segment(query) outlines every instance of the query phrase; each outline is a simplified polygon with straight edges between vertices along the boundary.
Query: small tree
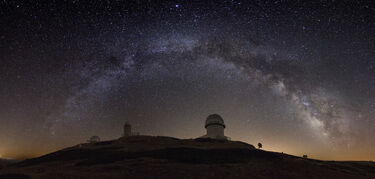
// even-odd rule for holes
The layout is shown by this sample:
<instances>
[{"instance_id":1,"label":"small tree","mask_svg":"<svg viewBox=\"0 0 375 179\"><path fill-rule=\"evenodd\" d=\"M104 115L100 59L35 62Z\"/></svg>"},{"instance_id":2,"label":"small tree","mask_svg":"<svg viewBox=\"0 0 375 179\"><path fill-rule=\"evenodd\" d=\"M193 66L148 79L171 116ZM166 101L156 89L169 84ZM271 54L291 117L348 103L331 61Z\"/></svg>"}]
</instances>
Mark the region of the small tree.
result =
<instances>
[{"instance_id":1,"label":"small tree","mask_svg":"<svg viewBox=\"0 0 375 179\"><path fill-rule=\"evenodd\" d=\"M262 148L262 144L260 143L258 143L258 147L259 149Z\"/></svg>"},{"instance_id":2,"label":"small tree","mask_svg":"<svg viewBox=\"0 0 375 179\"><path fill-rule=\"evenodd\" d=\"M304 156L303 154L303 158L307 158L309 157L305 154Z\"/></svg>"}]
</instances>

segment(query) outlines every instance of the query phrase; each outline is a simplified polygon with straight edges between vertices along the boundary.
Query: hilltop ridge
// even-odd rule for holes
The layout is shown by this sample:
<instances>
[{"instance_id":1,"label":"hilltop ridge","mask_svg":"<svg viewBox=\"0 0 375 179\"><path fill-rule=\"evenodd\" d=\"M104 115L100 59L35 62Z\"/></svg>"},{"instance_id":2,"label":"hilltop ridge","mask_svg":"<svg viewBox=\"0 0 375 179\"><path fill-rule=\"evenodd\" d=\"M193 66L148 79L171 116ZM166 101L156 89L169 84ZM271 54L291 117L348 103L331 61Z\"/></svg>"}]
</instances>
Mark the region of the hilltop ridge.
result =
<instances>
[{"instance_id":1,"label":"hilltop ridge","mask_svg":"<svg viewBox=\"0 0 375 179\"><path fill-rule=\"evenodd\" d=\"M115 140L92 143L85 143L74 146L36 158L26 160L9 166L0 170L0 177L10 176L24 178L178 178L275 178L285 177L292 178L319 178L323 177L358 178L375 178L375 162L339 162L312 160L285 154L260 150L249 144L243 142L211 139L179 139L170 137L152 136L132 136Z\"/></svg>"}]
</instances>

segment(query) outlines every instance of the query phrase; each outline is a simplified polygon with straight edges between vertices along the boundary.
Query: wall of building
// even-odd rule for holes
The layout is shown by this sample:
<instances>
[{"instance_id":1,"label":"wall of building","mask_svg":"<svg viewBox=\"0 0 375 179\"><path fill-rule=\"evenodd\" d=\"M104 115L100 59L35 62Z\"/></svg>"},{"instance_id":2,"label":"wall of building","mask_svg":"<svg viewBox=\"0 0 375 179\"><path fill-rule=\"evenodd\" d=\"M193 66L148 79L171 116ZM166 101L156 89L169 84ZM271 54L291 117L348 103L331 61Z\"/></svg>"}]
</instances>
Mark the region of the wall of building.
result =
<instances>
[{"instance_id":1,"label":"wall of building","mask_svg":"<svg viewBox=\"0 0 375 179\"><path fill-rule=\"evenodd\" d=\"M224 135L224 127L219 125L211 125L207 127L207 133L206 137L215 138L220 137L218 138L222 138L226 137Z\"/></svg>"}]
</instances>

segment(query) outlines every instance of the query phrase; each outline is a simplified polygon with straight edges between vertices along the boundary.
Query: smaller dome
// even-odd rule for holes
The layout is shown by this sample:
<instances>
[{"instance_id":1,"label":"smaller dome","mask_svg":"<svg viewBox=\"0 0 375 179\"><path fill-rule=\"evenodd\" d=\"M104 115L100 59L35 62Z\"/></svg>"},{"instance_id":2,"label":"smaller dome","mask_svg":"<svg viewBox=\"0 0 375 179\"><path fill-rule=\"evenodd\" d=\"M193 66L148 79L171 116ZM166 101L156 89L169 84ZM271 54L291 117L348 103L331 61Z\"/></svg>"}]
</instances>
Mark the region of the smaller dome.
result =
<instances>
[{"instance_id":1,"label":"smaller dome","mask_svg":"<svg viewBox=\"0 0 375 179\"><path fill-rule=\"evenodd\" d=\"M90 137L91 138L87 141L90 143L100 142L100 137L98 136L94 136Z\"/></svg>"},{"instance_id":2,"label":"smaller dome","mask_svg":"<svg viewBox=\"0 0 375 179\"><path fill-rule=\"evenodd\" d=\"M225 129L225 126L224 121L220 115L216 114L212 114L208 116L205 123L205 128L206 128L211 125L220 125L224 127Z\"/></svg>"},{"instance_id":3,"label":"smaller dome","mask_svg":"<svg viewBox=\"0 0 375 179\"><path fill-rule=\"evenodd\" d=\"M125 127L131 127L131 126L127 121L124 126Z\"/></svg>"}]
</instances>

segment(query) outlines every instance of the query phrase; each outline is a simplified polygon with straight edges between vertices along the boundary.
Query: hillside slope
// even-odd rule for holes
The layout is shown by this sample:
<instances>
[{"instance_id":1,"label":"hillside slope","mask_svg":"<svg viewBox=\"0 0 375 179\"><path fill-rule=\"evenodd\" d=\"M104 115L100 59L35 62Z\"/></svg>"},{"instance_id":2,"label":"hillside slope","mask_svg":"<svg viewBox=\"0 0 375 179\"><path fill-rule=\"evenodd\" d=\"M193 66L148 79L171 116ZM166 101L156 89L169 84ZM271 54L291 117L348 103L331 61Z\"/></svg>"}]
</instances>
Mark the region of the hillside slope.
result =
<instances>
[{"instance_id":1,"label":"hillside slope","mask_svg":"<svg viewBox=\"0 0 375 179\"><path fill-rule=\"evenodd\" d=\"M33 159L29 159L0 169L0 177L29 178L250 178L331 178L335 177L344 178L375 178L375 162L340 162L312 160L279 153L257 150L252 145L241 142L204 139L179 139L168 137L134 136L116 140L87 144L81 144Z\"/></svg>"}]
</instances>

